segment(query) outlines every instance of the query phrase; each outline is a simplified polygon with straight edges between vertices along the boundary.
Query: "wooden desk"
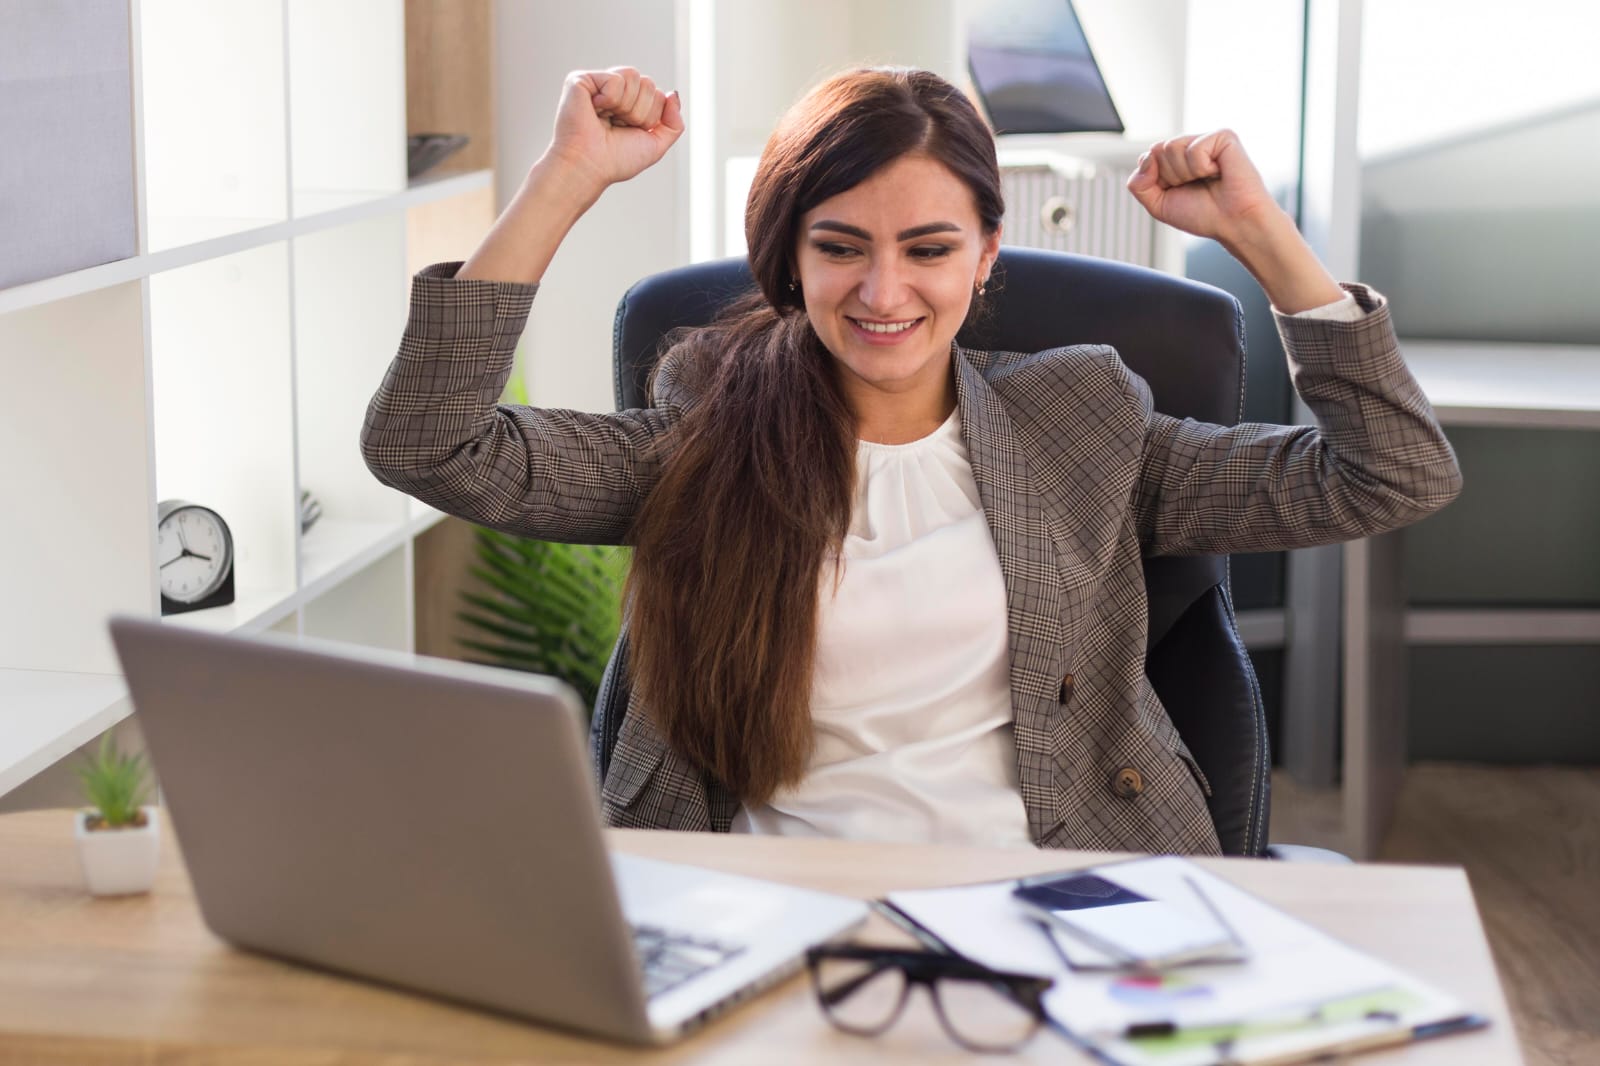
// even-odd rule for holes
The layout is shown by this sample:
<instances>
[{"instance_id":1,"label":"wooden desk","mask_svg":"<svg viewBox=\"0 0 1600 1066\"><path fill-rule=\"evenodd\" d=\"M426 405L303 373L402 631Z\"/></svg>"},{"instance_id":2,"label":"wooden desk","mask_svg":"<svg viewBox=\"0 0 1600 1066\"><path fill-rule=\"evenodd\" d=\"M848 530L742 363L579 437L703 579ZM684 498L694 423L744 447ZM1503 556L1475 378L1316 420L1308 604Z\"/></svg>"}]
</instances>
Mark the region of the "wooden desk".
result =
<instances>
[{"instance_id":1,"label":"wooden desk","mask_svg":"<svg viewBox=\"0 0 1600 1066\"><path fill-rule=\"evenodd\" d=\"M170 833L156 890L147 896L95 901L82 889L68 811L46 811L0 816L0 1064L162 1064L166 1066L441 1066L449 1064L672 1062L739 1064L894 1061L940 1064L969 1058L948 1042L921 996L891 1032L873 1041L837 1033L820 1017L804 978L796 978L717 1021L687 1042L654 1052L613 1046L297 967L231 949L205 930ZM1453 868L1300 865L1253 860L1208 860L1206 864L1223 876L1363 949L1399 963L1493 1018L1492 1028L1364 1057L1361 1062L1503 1066L1521 1062L1515 1035L1465 876ZM889 890L1019 875L1104 859L1104 855L613 831L618 849L870 898ZM1015 1062L1088 1062L1055 1034L1042 1033ZM883 939L895 935L885 924L868 932Z\"/></svg>"}]
</instances>

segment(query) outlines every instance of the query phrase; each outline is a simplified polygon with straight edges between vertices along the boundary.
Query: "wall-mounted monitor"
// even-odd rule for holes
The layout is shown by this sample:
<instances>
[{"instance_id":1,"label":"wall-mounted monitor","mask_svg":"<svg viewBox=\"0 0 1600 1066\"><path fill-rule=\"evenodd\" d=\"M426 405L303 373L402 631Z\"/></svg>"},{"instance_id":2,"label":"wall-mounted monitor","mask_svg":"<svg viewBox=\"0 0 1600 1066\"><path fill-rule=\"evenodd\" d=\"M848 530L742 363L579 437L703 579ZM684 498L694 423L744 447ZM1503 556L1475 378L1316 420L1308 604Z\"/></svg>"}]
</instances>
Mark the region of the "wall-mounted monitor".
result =
<instances>
[{"instance_id":1,"label":"wall-mounted monitor","mask_svg":"<svg viewBox=\"0 0 1600 1066\"><path fill-rule=\"evenodd\" d=\"M1034 134L1100 131L1121 133L1124 128L1070 0L983 0L968 25L968 63L971 77L994 129L1001 134Z\"/></svg>"}]
</instances>

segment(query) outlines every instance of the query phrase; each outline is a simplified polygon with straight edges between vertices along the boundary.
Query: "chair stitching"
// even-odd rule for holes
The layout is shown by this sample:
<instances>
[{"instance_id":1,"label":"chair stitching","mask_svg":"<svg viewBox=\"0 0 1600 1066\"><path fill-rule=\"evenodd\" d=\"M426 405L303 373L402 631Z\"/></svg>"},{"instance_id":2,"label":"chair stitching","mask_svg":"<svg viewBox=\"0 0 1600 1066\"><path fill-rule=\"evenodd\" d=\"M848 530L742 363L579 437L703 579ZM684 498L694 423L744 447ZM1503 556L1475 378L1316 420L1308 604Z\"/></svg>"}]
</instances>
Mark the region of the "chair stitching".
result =
<instances>
[{"instance_id":1,"label":"chair stitching","mask_svg":"<svg viewBox=\"0 0 1600 1066\"><path fill-rule=\"evenodd\" d=\"M629 288L619 301L614 315L613 330L613 382L615 403L618 412L626 409L623 385L623 372L624 354L622 350L622 341L623 323L629 299L637 285Z\"/></svg>"},{"instance_id":2,"label":"chair stitching","mask_svg":"<svg viewBox=\"0 0 1600 1066\"><path fill-rule=\"evenodd\" d=\"M1260 784L1265 769L1264 748L1261 736L1264 712L1257 680L1252 666L1245 672L1251 687L1254 746L1253 759L1256 771L1251 778L1251 794L1247 812L1246 845L1249 854L1259 855L1264 842L1259 838L1262 830L1259 808L1261 803ZM1231 555L1224 561L1227 580L1221 588L1227 621L1227 634L1235 643L1237 651L1248 659L1247 650L1237 632L1235 615L1231 597Z\"/></svg>"},{"instance_id":3,"label":"chair stitching","mask_svg":"<svg viewBox=\"0 0 1600 1066\"><path fill-rule=\"evenodd\" d=\"M1238 398L1234 420L1235 424L1243 419L1245 409L1247 380L1247 343L1245 331L1245 324L1242 306L1237 298L1232 298L1235 330L1239 347Z\"/></svg>"}]
</instances>

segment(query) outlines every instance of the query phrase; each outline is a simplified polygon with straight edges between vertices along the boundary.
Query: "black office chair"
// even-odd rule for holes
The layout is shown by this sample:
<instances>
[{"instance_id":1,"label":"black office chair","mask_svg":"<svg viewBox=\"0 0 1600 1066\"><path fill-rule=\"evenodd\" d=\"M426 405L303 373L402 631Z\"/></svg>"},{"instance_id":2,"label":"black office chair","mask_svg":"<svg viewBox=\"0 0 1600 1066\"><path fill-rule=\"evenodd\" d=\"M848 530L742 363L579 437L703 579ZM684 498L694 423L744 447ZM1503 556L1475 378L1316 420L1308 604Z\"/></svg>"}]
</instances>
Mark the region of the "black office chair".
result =
<instances>
[{"instance_id":1,"label":"black office chair","mask_svg":"<svg viewBox=\"0 0 1600 1066\"><path fill-rule=\"evenodd\" d=\"M1149 382L1157 409L1172 415L1223 424L1237 423L1243 410L1245 355L1242 314L1236 299L1220 290L1144 268L1083 256L1005 247L988 286L992 313L960 332L958 341L969 348L1031 352L1078 342L1114 345L1127 365ZM1214 791L1208 802L1224 854L1259 856L1267 851L1270 767L1266 720L1254 671L1234 623L1226 556L1145 559L1149 612L1147 675ZM660 355L660 339L672 328L705 324L733 298L755 287L744 259L702 263L654 275L635 284L620 301L615 319L613 345L616 400L620 410L647 406L647 379ZM614 650L593 718L591 736L597 769L603 780L628 702L626 641Z\"/></svg>"}]
</instances>

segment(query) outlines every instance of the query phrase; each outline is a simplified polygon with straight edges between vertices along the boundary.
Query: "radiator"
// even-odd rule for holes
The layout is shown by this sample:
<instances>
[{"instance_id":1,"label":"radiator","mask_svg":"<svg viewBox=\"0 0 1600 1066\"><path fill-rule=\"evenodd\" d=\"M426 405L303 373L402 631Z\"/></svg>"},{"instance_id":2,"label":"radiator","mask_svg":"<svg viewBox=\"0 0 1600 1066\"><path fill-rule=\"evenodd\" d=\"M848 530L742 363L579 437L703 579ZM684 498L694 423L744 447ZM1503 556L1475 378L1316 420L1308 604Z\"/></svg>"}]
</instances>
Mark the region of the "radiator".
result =
<instances>
[{"instance_id":1,"label":"radiator","mask_svg":"<svg viewBox=\"0 0 1600 1066\"><path fill-rule=\"evenodd\" d=\"M1003 240L1005 244L1070 252L1150 266L1155 265L1155 224L1124 187L1132 170L1123 167L1099 164L1067 169L1038 164L1001 166L1002 187L1006 203Z\"/></svg>"}]
</instances>

